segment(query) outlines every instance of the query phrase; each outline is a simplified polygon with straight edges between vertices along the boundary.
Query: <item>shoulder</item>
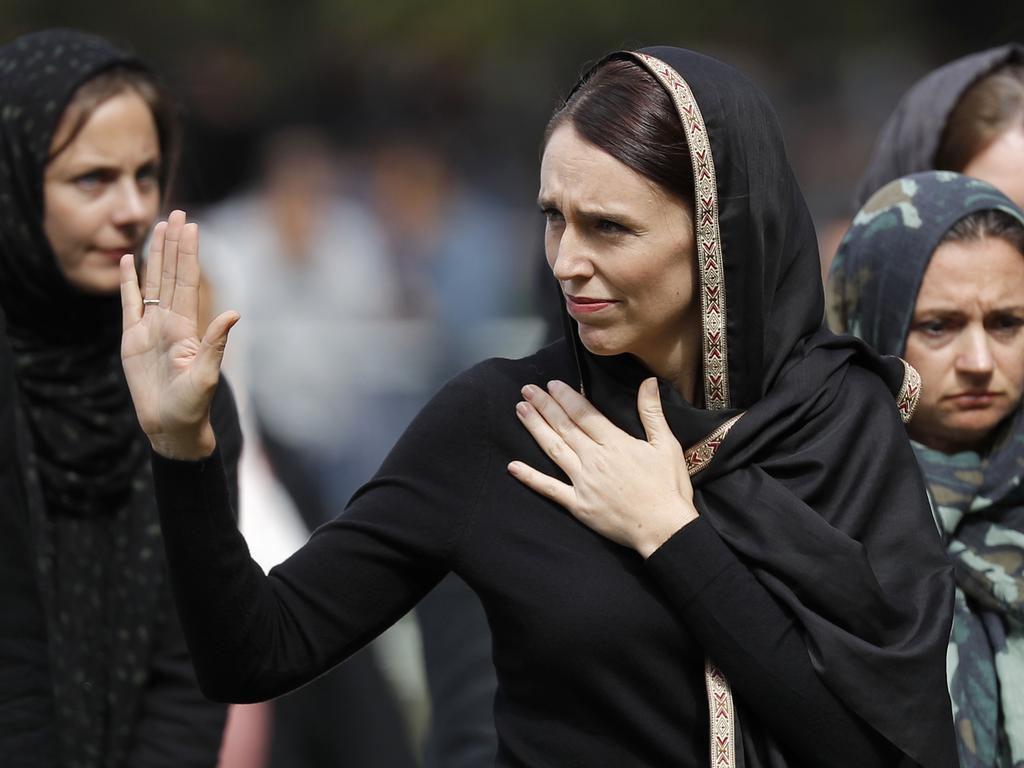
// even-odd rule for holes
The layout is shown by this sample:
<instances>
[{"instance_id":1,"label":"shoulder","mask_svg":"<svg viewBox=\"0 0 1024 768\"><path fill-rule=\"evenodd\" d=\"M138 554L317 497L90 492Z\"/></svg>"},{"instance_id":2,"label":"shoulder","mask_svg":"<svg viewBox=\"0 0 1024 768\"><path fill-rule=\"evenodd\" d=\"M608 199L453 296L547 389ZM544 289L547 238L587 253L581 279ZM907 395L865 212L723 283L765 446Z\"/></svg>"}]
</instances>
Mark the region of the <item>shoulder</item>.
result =
<instances>
[{"instance_id":1,"label":"shoulder","mask_svg":"<svg viewBox=\"0 0 1024 768\"><path fill-rule=\"evenodd\" d=\"M453 387L473 396L503 396L513 392L517 393L526 383L544 383L555 378L574 384L578 376L572 361L572 354L563 338L528 356L516 359L492 358L483 361L464 371L449 382L448 387Z\"/></svg>"},{"instance_id":2,"label":"shoulder","mask_svg":"<svg viewBox=\"0 0 1024 768\"><path fill-rule=\"evenodd\" d=\"M512 414L515 403L521 399L520 389L527 383L543 384L553 379L573 380L567 347L560 341L531 355L518 359L492 358L485 360L458 374L444 385L423 408L406 431L406 438L414 441L429 440L434 444L449 442L464 445L494 440L503 429L501 425L510 420L501 419L501 414Z\"/></svg>"}]
</instances>

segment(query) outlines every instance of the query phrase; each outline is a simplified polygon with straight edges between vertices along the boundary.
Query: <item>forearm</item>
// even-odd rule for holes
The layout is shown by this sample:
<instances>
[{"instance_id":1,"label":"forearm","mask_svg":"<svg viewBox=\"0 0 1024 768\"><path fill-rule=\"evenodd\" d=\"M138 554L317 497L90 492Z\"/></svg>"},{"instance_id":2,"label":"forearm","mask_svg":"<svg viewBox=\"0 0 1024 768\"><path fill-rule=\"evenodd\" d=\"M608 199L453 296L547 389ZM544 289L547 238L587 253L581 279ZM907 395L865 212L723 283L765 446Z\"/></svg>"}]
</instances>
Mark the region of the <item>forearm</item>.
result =
<instances>
[{"instance_id":1,"label":"forearm","mask_svg":"<svg viewBox=\"0 0 1024 768\"><path fill-rule=\"evenodd\" d=\"M219 452L201 462L176 462L153 456L153 470L171 578L181 619L203 693L216 700L246 703L274 697L304 684L365 645L404 614L447 573L448 546L461 523L456 517L432 515L415 483L390 478L380 479L364 488L345 513L318 530L300 550L266 574L250 557L246 544L235 526Z\"/></svg>"},{"instance_id":2,"label":"forearm","mask_svg":"<svg viewBox=\"0 0 1024 768\"><path fill-rule=\"evenodd\" d=\"M218 450L202 461L172 461L154 453L152 464L170 575L183 628L192 655L200 687L205 695L217 701L247 701L268 698L287 689L289 679L270 684L264 680L262 644L267 642L253 620L256 604L264 604L273 615L275 610L263 572L249 557L247 547L236 527L227 492L227 482Z\"/></svg>"}]
</instances>

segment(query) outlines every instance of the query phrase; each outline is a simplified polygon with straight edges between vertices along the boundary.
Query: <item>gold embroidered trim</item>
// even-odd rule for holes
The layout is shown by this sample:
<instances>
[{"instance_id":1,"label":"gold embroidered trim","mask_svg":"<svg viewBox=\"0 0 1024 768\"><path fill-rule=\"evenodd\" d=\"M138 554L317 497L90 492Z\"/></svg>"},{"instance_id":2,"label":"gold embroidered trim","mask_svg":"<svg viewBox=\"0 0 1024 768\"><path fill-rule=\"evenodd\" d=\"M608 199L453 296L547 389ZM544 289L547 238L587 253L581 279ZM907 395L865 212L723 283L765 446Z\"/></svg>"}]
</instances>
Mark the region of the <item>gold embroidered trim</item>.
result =
<instances>
[{"instance_id":1,"label":"gold embroidered trim","mask_svg":"<svg viewBox=\"0 0 1024 768\"><path fill-rule=\"evenodd\" d=\"M684 451L684 455L689 475L693 476L706 467L712 460L725 437L742 415L738 414L725 422L701 441Z\"/></svg>"},{"instance_id":2,"label":"gold embroidered trim","mask_svg":"<svg viewBox=\"0 0 1024 768\"><path fill-rule=\"evenodd\" d=\"M736 768L735 745L735 710L730 686L725 676L710 659L705 658L705 682L709 712L711 768ZM741 413L723 423L704 439L684 452L689 475L693 476L709 464L728 433L741 417Z\"/></svg>"},{"instance_id":3,"label":"gold embroidered trim","mask_svg":"<svg viewBox=\"0 0 1024 768\"><path fill-rule=\"evenodd\" d=\"M905 368L904 380L896 399L897 406L904 424L910 421L916 409L921 393L921 377L917 370L904 360L901 360Z\"/></svg>"},{"instance_id":4,"label":"gold embroidered trim","mask_svg":"<svg viewBox=\"0 0 1024 768\"><path fill-rule=\"evenodd\" d=\"M736 768L735 746L735 710L730 686L726 678L710 659L705 660L705 681L708 699L710 730L710 765L714 768Z\"/></svg>"},{"instance_id":5,"label":"gold embroidered trim","mask_svg":"<svg viewBox=\"0 0 1024 768\"><path fill-rule=\"evenodd\" d=\"M631 53L661 82L675 103L689 147L695 184L695 235L701 292L703 335L704 394L706 407L711 410L720 410L729 407L729 394L724 267L722 256L715 165L703 118L692 92L685 80L665 62L643 53Z\"/></svg>"}]
</instances>

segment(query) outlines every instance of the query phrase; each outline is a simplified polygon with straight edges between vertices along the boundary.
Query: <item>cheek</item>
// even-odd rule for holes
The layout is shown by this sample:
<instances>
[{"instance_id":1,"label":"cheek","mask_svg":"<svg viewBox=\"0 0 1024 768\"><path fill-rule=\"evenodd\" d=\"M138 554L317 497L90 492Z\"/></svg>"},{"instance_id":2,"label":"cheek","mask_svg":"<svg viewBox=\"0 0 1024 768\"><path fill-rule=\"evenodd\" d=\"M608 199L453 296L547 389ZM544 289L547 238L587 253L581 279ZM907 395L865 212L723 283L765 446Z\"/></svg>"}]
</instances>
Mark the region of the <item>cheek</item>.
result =
<instances>
[{"instance_id":1,"label":"cheek","mask_svg":"<svg viewBox=\"0 0 1024 768\"><path fill-rule=\"evenodd\" d=\"M143 197L145 210L146 228L151 227L156 220L159 212L161 199L160 190L155 188L147 191Z\"/></svg>"},{"instance_id":2,"label":"cheek","mask_svg":"<svg viewBox=\"0 0 1024 768\"><path fill-rule=\"evenodd\" d=\"M953 357L944 349L933 349L924 344L914 341L912 337L907 343L903 356L905 360L917 370L922 380L922 403L933 402L939 399L944 386L945 380L953 370Z\"/></svg>"},{"instance_id":3,"label":"cheek","mask_svg":"<svg viewBox=\"0 0 1024 768\"><path fill-rule=\"evenodd\" d=\"M90 230L89 217L78 200L67 190L60 188L46 190L44 202L43 230L61 267L66 268L78 262L81 258L83 245L87 242Z\"/></svg>"},{"instance_id":4,"label":"cheek","mask_svg":"<svg viewBox=\"0 0 1024 768\"><path fill-rule=\"evenodd\" d=\"M1024 387L1024 337L1011 347L1004 349L1000 357L1000 368L1007 381L1008 387L1018 399Z\"/></svg>"},{"instance_id":5,"label":"cheek","mask_svg":"<svg viewBox=\"0 0 1024 768\"><path fill-rule=\"evenodd\" d=\"M559 239L556 233L552 231L550 227L545 227L544 244L545 258L549 269L554 270L555 264L557 258L558 252Z\"/></svg>"}]
</instances>

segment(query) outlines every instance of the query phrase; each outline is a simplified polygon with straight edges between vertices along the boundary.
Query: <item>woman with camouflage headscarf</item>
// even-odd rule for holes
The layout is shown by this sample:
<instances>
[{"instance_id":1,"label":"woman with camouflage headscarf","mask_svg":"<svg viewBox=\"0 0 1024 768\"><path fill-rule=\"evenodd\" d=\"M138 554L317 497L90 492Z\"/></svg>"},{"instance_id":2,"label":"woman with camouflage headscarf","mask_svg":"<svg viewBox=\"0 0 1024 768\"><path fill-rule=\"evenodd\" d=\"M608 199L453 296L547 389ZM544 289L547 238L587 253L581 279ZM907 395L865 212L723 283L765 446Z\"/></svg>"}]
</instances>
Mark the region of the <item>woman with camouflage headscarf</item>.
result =
<instances>
[{"instance_id":1,"label":"woman with camouflage headscarf","mask_svg":"<svg viewBox=\"0 0 1024 768\"><path fill-rule=\"evenodd\" d=\"M922 373L922 397L907 430L928 483L934 510L957 576L955 619L947 657L947 670L962 767L1024 766L1024 548L1024 416L1020 405L1024 380L1024 212L994 188L981 181L950 172L927 172L899 178L874 194L855 217L832 266L829 282L829 321L834 330L858 335L882 353L901 355Z\"/></svg>"}]
</instances>

